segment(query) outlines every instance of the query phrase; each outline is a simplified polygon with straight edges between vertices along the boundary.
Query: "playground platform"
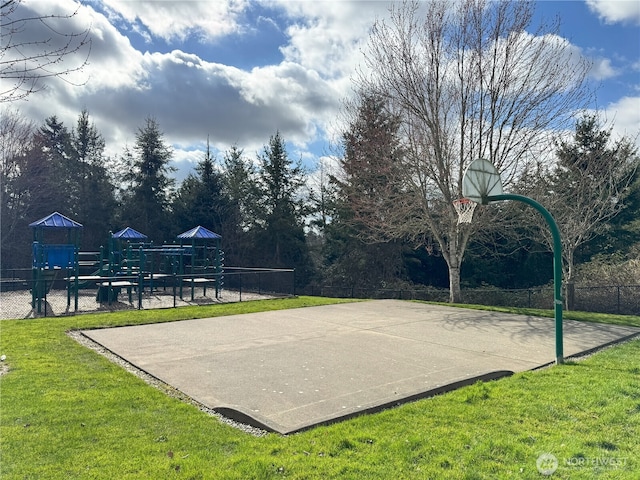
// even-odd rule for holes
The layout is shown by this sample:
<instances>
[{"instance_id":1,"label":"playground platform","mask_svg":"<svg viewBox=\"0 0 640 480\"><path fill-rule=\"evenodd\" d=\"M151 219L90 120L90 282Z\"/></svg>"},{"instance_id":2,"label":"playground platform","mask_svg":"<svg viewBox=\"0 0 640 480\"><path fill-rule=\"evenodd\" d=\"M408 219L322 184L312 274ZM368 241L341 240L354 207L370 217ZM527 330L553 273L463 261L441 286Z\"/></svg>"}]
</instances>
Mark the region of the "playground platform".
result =
<instances>
[{"instance_id":1,"label":"playground platform","mask_svg":"<svg viewBox=\"0 0 640 480\"><path fill-rule=\"evenodd\" d=\"M198 402L232 419L271 431L287 434L440 393L480 380L496 379L516 372L534 369L555 362L554 320L393 300L371 301L137 326L84 331L83 334L132 364L184 393ZM565 359L640 334L640 328L616 326L564 320L564 353Z\"/></svg>"}]
</instances>

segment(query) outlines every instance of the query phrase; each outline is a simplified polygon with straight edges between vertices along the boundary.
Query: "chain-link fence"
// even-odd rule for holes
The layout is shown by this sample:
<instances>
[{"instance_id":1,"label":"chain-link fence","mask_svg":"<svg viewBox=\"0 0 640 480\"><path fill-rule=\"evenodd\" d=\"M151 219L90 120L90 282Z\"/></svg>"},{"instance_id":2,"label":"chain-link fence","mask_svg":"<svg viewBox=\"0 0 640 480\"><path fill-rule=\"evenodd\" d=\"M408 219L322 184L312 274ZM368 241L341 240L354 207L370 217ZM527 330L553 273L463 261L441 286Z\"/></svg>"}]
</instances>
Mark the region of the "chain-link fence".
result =
<instances>
[{"instance_id":1,"label":"chain-link fence","mask_svg":"<svg viewBox=\"0 0 640 480\"><path fill-rule=\"evenodd\" d=\"M4 271L0 281L0 319L25 318L39 316L54 316L81 313L135 309L171 308L183 306L211 304L293 296L295 292L295 272L291 269L268 269L230 268L218 274L179 275L150 274L107 276L74 276L63 270L40 271L35 275L31 269Z\"/></svg>"},{"instance_id":2,"label":"chain-link fence","mask_svg":"<svg viewBox=\"0 0 640 480\"><path fill-rule=\"evenodd\" d=\"M182 275L149 275L105 277L79 277L77 284L72 276L70 281L64 270L53 271L41 278L34 279L31 268L3 271L0 280L0 318L25 318L33 316L52 316L114 310L166 308L291 296L296 294L342 298L402 299L448 302L449 290L432 288L398 289L373 289L333 286L309 286L301 288L295 286L295 271L290 269L269 269L226 267L222 274ZM573 310L634 315L640 315L640 285L614 286L576 286L568 290ZM500 289L496 288L462 289L463 303L528 308L552 309L554 296L552 286L523 289Z\"/></svg>"},{"instance_id":3,"label":"chain-link fence","mask_svg":"<svg viewBox=\"0 0 640 480\"><path fill-rule=\"evenodd\" d=\"M631 315L640 315L640 285L633 286L573 286L572 310ZM554 304L554 291L552 286L523 289L504 289L492 288L462 289L462 303L494 306L502 306L526 308L552 309ZM449 291L445 289L428 288L424 289L367 289L347 287L323 286L310 286L303 289L298 289L298 294L323 296L341 298L375 298L410 299L440 302L449 302Z\"/></svg>"},{"instance_id":4,"label":"chain-link fence","mask_svg":"<svg viewBox=\"0 0 640 480\"><path fill-rule=\"evenodd\" d=\"M576 310L623 314L628 315L640 315L640 285L626 286L603 286L575 287L575 296L572 307Z\"/></svg>"}]
</instances>

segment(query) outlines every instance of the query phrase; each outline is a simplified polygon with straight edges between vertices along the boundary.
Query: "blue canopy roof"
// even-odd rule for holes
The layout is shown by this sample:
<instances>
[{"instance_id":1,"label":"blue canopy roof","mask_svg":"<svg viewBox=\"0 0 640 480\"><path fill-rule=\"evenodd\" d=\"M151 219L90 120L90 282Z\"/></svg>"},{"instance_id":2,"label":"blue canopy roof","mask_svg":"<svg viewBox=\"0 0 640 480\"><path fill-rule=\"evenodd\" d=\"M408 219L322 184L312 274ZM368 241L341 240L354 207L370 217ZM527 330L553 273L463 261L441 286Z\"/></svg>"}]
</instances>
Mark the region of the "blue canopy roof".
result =
<instances>
[{"instance_id":1,"label":"blue canopy roof","mask_svg":"<svg viewBox=\"0 0 640 480\"><path fill-rule=\"evenodd\" d=\"M127 227L122 230L112 234L112 238L122 239L126 239L133 240L131 239L139 240L146 239L147 236L135 230L130 227Z\"/></svg>"},{"instance_id":2,"label":"blue canopy roof","mask_svg":"<svg viewBox=\"0 0 640 480\"><path fill-rule=\"evenodd\" d=\"M67 217L57 212L55 212L41 219L36 221L29 224L29 227L34 228L83 228L83 225L70 219Z\"/></svg>"},{"instance_id":3,"label":"blue canopy roof","mask_svg":"<svg viewBox=\"0 0 640 480\"><path fill-rule=\"evenodd\" d=\"M197 226L192 229L181 234L176 237L179 239L219 239L223 238L219 235L201 226Z\"/></svg>"}]
</instances>

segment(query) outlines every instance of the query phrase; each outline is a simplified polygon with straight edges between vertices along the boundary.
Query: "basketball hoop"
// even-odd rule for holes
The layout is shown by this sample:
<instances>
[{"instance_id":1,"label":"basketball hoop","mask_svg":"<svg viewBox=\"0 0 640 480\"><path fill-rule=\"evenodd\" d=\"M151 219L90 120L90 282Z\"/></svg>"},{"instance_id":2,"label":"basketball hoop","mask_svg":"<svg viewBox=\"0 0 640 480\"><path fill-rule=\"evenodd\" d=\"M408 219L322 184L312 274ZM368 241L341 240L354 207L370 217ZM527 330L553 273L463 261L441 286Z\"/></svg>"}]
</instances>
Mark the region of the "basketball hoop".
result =
<instances>
[{"instance_id":1,"label":"basketball hoop","mask_svg":"<svg viewBox=\"0 0 640 480\"><path fill-rule=\"evenodd\" d=\"M458 224L467 223L471 223L473 218L474 211L478 203L472 201L467 198L459 198L461 199L454 200L453 204L458 214Z\"/></svg>"}]
</instances>

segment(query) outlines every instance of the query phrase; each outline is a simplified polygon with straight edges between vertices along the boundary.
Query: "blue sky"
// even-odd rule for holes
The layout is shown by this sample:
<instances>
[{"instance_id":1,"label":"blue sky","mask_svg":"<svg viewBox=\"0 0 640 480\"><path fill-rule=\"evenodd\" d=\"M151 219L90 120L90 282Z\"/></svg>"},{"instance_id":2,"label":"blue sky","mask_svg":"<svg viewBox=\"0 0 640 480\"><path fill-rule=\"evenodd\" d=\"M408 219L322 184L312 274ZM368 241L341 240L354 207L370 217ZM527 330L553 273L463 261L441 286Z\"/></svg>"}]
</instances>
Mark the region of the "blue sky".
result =
<instances>
[{"instance_id":1,"label":"blue sky","mask_svg":"<svg viewBox=\"0 0 640 480\"><path fill-rule=\"evenodd\" d=\"M338 120L341 101L350 93L351 81L373 20L387 16L389 2L357 0L266 0L258 2L249 0L170 1L122 0L24 0L23 7L41 14L76 11L72 28L81 29L91 24L92 48L89 65L70 79L75 82L49 81L46 89L11 105L40 125L47 116L55 114L71 128L82 108L86 108L106 140L108 155L115 156L135 141L135 133L147 116L155 117L175 151L175 162L183 178L200 158L208 135L218 156L235 143L252 158L278 129L288 142L290 156L313 169L321 158L330 153L330 141ZM591 81L600 87L592 107L613 125L615 133L635 137L640 131L640 2L633 0L537 1L535 19L561 17L560 35L567 39L569 53L592 61ZM43 33L32 31L34 37Z\"/></svg>"},{"instance_id":2,"label":"blue sky","mask_svg":"<svg viewBox=\"0 0 640 480\"><path fill-rule=\"evenodd\" d=\"M572 43L582 49L585 54L595 59L607 60L615 71L610 77L602 79L602 84L597 93L598 104L601 108L620 99L624 95L640 96L640 2L611 0L607 2L597 2L604 8L615 4L628 5L631 13L635 13L635 20L631 17L623 21L614 21L602 16L585 2L576 0L564 1L552 1L547 0L537 2L537 9L538 16L550 17L557 14L560 18L560 33Z\"/></svg>"}]
</instances>

